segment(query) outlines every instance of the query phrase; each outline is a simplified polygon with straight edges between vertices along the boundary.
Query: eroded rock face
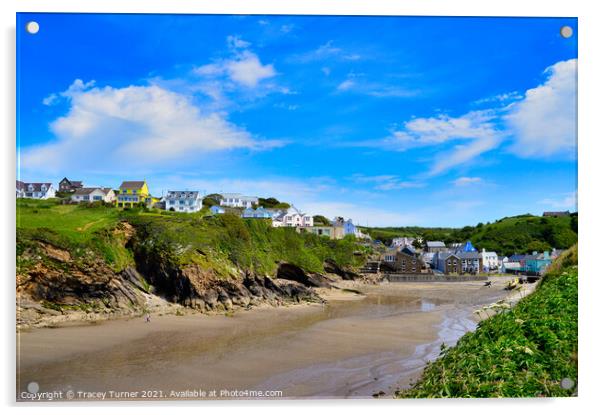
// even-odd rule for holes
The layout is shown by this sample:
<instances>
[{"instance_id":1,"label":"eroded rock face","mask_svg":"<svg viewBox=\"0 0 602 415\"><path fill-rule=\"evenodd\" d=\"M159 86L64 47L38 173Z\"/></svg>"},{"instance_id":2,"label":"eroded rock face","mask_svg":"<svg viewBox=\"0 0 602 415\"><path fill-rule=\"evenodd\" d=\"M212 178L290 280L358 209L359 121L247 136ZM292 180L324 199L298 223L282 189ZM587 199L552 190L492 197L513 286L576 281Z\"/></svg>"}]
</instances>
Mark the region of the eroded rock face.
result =
<instances>
[{"instance_id":1,"label":"eroded rock face","mask_svg":"<svg viewBox=\"0 0 602 415\"><path fill-rule=\"evenodd\" d=\"M302 269L295 265L287 263L281 263L278 268L276 276L280 279L295 281L309 287L321 287L330 288L331 286L328 280L323 275L316 273L307 273Z\"/></svg>"},{"instance_id":2,"label":"eroded rock face","mask_svg":"<svg viewBox=\"0 0 602 415\"><path fill-rule=\"evenodd\" d=\"M246 272L242 278L225 279L216 276L212 270L205 269L195 264L181 268L168 268L164 266L157 266L154 271L146 269L150 274L149 279L153 285L157 283L157 294L166 296L172 301L203 311L229 310L235 307L247 307L263 303L269 303L275 305L285 302L320 301L319 296L309 287L297 282L284 279L273 279L269 277L258 277ZM160 291L167 286L167 292Z\"/></svg>"},{"instance_id":3,"label":"eroded rock face","mask_svg":"<svg viewBox=\"0 0 602 415\"><path fill-rule=\"evenodd\" d=\"M196 264L182 266L170 261L168 255L152 255L145 251L136 249L136 230L128 223L120 223L113 232L134 254L135 265L116 273L102 258L97 258L93 252L88 255L74 257L70 252L43 242L35 242L18 255L20 260L34 265L22 268L17 277L17 306L18 322L24 326L44 318L69 315L84 315L76 318L87 319L86 315L109 315L113 316L137 314L147 311L151 304L163 304L182 306L201 311L222 311L239 307L246 308L261 304L278 305L303 301L316 302L323 301L312 288L319 287L330 287L329 279L321 274L307 273L295 265L284 263L280 264L275 277L261 276L241 270L229 277L217 276L213 269L208 269Z\"/></svg>"},{"instance_id":4,"label":"eroded rock face","mask_svg":"<svg viewBox=\"0 0 602 415\"><path fill-rule=\"evenodd\" d=\"M324 270L328 273L336 274L345 280L352 280L361 278L360 275L352 271L341 268L337 263L330 259L326 259L323 264Z\"/></svg>"}]
</instances>

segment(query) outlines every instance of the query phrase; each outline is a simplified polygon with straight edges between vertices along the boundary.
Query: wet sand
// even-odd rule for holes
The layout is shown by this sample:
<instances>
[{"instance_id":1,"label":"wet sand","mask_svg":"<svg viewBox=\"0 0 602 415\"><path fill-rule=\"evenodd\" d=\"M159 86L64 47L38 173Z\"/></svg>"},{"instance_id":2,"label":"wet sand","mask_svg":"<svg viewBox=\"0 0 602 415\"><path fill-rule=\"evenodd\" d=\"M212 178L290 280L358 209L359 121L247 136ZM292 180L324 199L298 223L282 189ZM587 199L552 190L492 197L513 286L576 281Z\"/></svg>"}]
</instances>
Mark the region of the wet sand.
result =
<instances>
[{"instance_id":1,"label":"wet sand","mask_svg":"<svg viewBox=\"0 0 602 415\"><path fill-rule=\"evenodd\" d=\"M466 332L476 327L473 311L482 305L494 302L506 296L503 289L506 279L496 277L493 288L484 287L482 282L444 283L395 283L369 286L353 283L341 283L346 287L361 291L365 296L337 290L322 293L329 299L326 305L313 304L274 308L265 307L248 311L237 311L233 316L217 315L154 316L149 324L142 319L110 321L88 326L35 329L18 335L18 400L30 382L37 382L40 391L114 391L139 392L134 398L141 398L140 391L157 391L151 398L173 398L172 392L216 390L218 399L222 390L282 391L282 398L341 397L367 398L382 391L387 395L417 378L427 361L437 359L441 342L451 345Z\"/></svg>"}]
</instances>

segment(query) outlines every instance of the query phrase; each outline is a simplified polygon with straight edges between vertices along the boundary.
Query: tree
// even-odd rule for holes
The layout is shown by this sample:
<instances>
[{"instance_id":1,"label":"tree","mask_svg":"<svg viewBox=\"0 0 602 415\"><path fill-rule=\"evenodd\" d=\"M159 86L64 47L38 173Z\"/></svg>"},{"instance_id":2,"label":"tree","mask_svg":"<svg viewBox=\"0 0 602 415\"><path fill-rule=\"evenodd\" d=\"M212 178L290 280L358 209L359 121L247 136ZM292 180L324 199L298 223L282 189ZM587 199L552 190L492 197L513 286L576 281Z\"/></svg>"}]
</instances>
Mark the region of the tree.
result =
<instances>
[{"instance_id":1,"label":"tree","mask_svg":"<svg viewBox=\"0 0 602 415\"><path fill-rule=\"evenodd\" d=\"M209 194L204 197L202 202L203 206L209 207L209 208L215 205L219 205L221 200L224 198L219 194L214 194L216 193L212 194Z\"/></svg>"},{"instance_id":2,"label":"tree","mask_svg":"<svg viewBox=\"0 0 602 415\"><path fill-rule=\"evenodd\" d=\"M573 229L573 232L578 233L578 217L577 213L572 213L574 214L571 214L570 225L572 231Z\"/></svg>"},{"instance_id":3,"label":"tree","mask_svg":"<svg viewBox=\"0 0 602 415\"><path fill-rule=\"evenodd\" d=\"M314 224L320 224L329 226L330 225L330 221L325 217L321 215L315 215L314 217L313 215Z\"/></svg>"},{"instance_id":4,"label":"tree","mask_svg":"<svg viewBox=\"0 0 602 415\"><path fill-rule=\"evenodd\" d=\"M259 197L261 198L258 198L258 205L264 207L264 208L279 209L286 209L290 208L290 204L283 202L281 202L277 199L273 197L263 198Z\"/></svg>"}]
</instances>

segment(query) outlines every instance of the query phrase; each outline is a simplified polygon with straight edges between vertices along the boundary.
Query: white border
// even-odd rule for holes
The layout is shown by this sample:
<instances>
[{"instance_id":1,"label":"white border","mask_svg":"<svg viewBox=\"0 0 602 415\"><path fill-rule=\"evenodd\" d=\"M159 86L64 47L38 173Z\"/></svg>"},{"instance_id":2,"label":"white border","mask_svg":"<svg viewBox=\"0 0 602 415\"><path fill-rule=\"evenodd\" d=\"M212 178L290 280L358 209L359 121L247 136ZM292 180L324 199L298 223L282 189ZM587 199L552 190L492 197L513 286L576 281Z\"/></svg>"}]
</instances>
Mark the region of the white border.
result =
<instances>
[{"instance_id":1,"label":"white border","mask_svg":"<svg viewBox=\"0 0 602 415\"><path fill-rule=\"evenodd\" d=\"M282 413L305 413L318 410L363 413L368 411L462 413L505 413L524 410L551 413L576 413L595 404L600 372L600 309L597 305L602 288L601 262L600 191L601 166L600 101L602 94L599 78L602 71L599 42L602 37L602 20L593 1L556 1L500 0L494 1L462 0L300 0L293 3L274 0L237 1L163 0L4 0L0 2L2 27L1 82L0 117L3 134L2 171L3 197L0 248L4 294L2 327L5 340L2 345L5 372L1 378L2 404L9 406L8 412L30 413L36 411L34 407L14 404L14 259L14 218L13 185L15 177L15 12L73 12L267 14L423 15L474 16L567 16L579 18L579 186L581 279L580 283L579 398L546 400L398 401L394 402L370 401L209 402L186 402L177 404L180 411L242 412L251 414ZM127 407L127 411L143 411L147 414L165 413L174 403L155 404L116 404L97 406L86 405L72 406L47 405L37 410L47 413L104 413L118 407ZM198 410L187 406L202 406Z\"/></svg>"}]
</instances>

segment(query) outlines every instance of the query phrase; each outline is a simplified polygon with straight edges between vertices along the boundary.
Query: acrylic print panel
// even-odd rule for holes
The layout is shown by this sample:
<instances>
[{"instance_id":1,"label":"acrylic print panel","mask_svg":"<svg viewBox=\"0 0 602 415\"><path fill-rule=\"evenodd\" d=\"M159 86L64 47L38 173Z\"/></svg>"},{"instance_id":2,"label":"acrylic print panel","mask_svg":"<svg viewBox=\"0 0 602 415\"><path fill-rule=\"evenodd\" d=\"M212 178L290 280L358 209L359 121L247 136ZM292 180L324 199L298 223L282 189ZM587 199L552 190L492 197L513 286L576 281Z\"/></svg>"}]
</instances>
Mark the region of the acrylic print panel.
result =
<instances>
[{"instance_id":1,"label":"acrylic print panel","mask_svg":"<svg viewBox=\"0 0 602 415\"><path fill-rule=\"evenodd\" d=\"M17 274L17 401L75 401L130 400L572 396L577 390L577 288L576 125L577 24L576 18L514 18L55 14L17 14Z\"/></svg>"}]
</instances>

